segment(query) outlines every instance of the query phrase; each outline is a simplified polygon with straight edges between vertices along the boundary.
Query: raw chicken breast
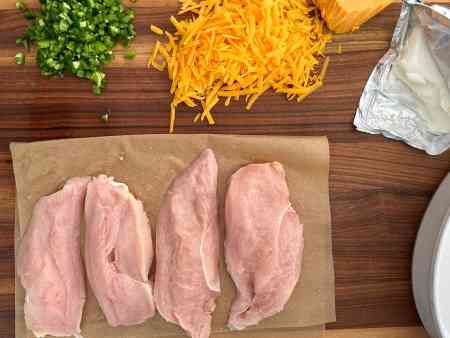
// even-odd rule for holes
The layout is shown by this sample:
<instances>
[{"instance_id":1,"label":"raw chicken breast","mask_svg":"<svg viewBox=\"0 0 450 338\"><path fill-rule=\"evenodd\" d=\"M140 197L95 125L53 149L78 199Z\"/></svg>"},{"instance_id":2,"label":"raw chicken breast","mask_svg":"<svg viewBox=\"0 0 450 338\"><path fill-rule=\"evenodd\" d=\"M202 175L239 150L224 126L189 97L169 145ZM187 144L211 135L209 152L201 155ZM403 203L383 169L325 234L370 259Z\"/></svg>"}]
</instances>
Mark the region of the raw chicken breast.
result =
<instances>
[{"instance_id":1,"label":"raw chicken breast","mask_svg":"<svg viewBox=\"0 0 450 338\"><path fill-rule=\"evenodd\" d=\"M226 197L225 206L226 235L225 242L225 253L227 268L237 288L237 295L232 304L228 324L230 328L239 330L258 323L263 319L271 316L281 311L289 299L299 279L303 249L303 227L300 223L298 217L289 200L289 193L282 164L276 162L263 164L250 164L240 169L232 175Z\"/></svg>"},{"instance_id":2,"label":"raw chicken breast","mask_svg":"<svg viewBox=\"0 0 450 338\"><path fill-rule=\"evenodd\" d=\"M219 255L219 242L217 200L217 164L214 154L211 149L206 149L177 177L173 181L167 192L160 211L156 232L156 252L155 301L158 311L167 321L178 324L193 338L209 338L211 327L211 315L215 308L215 298L220 294Z\"/></svg>"},{"instance_id":3,"label":"raw chicken breast","mask_svg":"<svg viewBox=\"0 0 450 338\"><path fill-rule=\"evenodd\" d=\"M90 181L88 186L85 205L86 230L85 241L85 263L89 282L110 326L139 324L153 316L155 312L151 286L148 279L148 274L153 258L153 251L150 227L141 201L135 199L125 184L115 182L112 178L102 175Z\"/></svg>"},{"instance_id":4,"label":"raw chicken breast","mask_svg":"<svg viewBox=\"0 0 450 338\"><path fill-rule=\"evenodd\" d=\"M30 223L27 228L20 244L18 255L17 273L26 292L24 309L26 325L38 338L46 335L59 336L78 336L80 332L80 323L86 296L85 291L84 275L80 251L80 226L86 189L89 179L88 177L70 179L61 190L51 195L41 198L35 205Z\"/></svg>"}]
</instances>

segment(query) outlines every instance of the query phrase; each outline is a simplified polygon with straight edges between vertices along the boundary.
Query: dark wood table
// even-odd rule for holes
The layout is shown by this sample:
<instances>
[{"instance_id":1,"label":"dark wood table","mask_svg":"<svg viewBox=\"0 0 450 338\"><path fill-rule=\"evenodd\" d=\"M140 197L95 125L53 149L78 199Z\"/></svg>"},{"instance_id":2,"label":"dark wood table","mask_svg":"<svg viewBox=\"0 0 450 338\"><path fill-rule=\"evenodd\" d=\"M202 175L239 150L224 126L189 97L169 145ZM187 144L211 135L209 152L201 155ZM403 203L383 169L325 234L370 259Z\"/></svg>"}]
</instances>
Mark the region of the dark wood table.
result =
<instances>
[{"instance_id":1,"label":"dark wood table","mask_svg":"<svg viewBox=\"0 0 450 338\"><path fill-rule=\"evenodd\" d=\"M215 109L216 126L192 125L193 112L185 108L178 110L176 133L214 133L304 135L327 135L330 141L331 153L330 186L336 278L337 322L327 328L355 328L401 326L413 326L419 323L411 292L411 260L413 245L421 218L433 193L450 168L450 152L433 157L398 142L357 132L352 124L355 110L364 85L372 69L387 49L399 12L399 5L393 5L357 32L350 35L335 36L335 41L329 48L331 63L324 87L300 104L289 102L282 96L271 94L261 97L250 112L243 109L243 104L233 104L227 108L220 106ZM14 244L13 239L15 198L14 179L8 143L15 141L33 141L60 138L167 132L169 101L167 75L146 68L146 61L153 39L147 28L150 22L169 29L168 16L176 12L175 0L141 0L136 5L136 25L138 36L135 45L139 57L132 61L124 61L120 55L107 71L109 85L101 97L92 95L89 83L68 76L63 79L44 79L31 59L26 66L15 66L14 56L19 50L14 41L25 30L26 22L14 8L13 0L3 0L0 7L0 337L14 337ZM111 110L109 122L104 124L100 117L107 109ZM343 54L336 53L341 43Z\"/></svg>"}]
</instances>

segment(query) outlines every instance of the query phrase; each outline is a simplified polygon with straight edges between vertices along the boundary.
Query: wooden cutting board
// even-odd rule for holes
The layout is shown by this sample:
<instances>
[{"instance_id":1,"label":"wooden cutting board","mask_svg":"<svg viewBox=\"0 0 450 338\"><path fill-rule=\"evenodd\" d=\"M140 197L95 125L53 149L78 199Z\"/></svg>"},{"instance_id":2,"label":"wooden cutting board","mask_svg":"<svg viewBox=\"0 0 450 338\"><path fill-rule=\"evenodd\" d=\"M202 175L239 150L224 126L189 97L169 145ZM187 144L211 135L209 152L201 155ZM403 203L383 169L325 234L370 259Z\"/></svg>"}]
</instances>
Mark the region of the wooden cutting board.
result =
<instances>
[{"instance_id":1,"label":"wooden cutting board","mask_svg":"<svg viewBox=\"0 0 450 338\"><path fill-rule=\"evenodd\" d=\"M356 132L352 124L355 108L369 74L388 47L399 12L400 5L391 6L355 33L336 36L328 51L331 62L325 86L301 104L292 103L275 94L269 94L260 98L249 113L242 104L234 104L227 108L220 106L215 109L217 126L192 125L193 112L185 108L179 109L176 128L177 133L221 133L299 135L326 135L330 138L331 156L330 189L333 225L333 239L336 275L337 322L327 327L331 329L406 326L420 325L411 293L410 273L413 244L421 218L433 193L450 168L450 152L432 157L398 142ZM14 213L14 183L8 144L13 141L31 141L57 138L167 132L169 99L166 75L146 68L146 62L153 40L148 28L150 22L169 29L168 17L176 13L176 0L140 0L135 4L137 37L134 47L139 56L133 61L124 60L119 49L115 62L108 69L108 87L101 97L92 96L90 83L69 77L51 80L42 77L30 57L24 67L15 65L14 56L19 50L14 41L25 30L26 22L15 8L15 0L1 0L0 6L0 337L14 337L14 252L13 235ZM424 337L423 330L416 328L387 330L328 331L326 338L353 337ZM111 110L109 122L104 124L99 117L107 108ZM336 54L341 43L343 54Z\"/></svg>"}]
</instances>

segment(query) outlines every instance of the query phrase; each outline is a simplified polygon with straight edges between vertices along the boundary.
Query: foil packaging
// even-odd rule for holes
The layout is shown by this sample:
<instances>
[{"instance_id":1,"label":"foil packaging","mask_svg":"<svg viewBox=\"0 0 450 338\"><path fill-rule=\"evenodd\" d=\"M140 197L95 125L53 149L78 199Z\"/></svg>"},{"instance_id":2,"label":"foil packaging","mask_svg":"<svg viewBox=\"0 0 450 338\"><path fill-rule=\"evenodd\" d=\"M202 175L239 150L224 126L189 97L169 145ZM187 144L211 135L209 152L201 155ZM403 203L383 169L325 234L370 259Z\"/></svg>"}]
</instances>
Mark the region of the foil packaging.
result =
<instances>
[{"instance_id":1,"label":"foil packaging","mask_svg":"<svg viewBox=\"0 0 450 338\"><path fill-rule=\"evenodd\" d=\"M390 48L374 69L364 89L354 121L357 130L373 134L382 134L387 137L403 141L414 147L425 150L429 155L438 155L450 148L450 15L450 8L440 5L429 5L417 0L405 0L393 36ZM425 78L439 75L439 79L430 84L419 76L415 86L410 86L403 75L407 64L412 64L411 68L422 69ZM405 62L405 54L412 54L407 49L418 45L415 35L422 37L427 50L417 51ZM426 62L424 55L433 63ZM411 70L409 75L414 75L415 70Z\"/></svg>"}]
</instances>

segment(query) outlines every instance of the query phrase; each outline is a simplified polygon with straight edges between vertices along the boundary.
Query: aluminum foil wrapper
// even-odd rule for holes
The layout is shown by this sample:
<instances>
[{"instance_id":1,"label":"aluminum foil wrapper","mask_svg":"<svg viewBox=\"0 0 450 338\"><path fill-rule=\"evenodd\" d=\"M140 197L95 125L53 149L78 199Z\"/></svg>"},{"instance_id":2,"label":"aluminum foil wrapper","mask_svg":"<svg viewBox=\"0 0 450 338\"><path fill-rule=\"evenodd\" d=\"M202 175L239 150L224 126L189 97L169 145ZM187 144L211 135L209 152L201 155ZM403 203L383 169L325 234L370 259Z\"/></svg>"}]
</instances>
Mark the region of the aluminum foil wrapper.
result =
<instances>
[{"instance_id":1,"label":"aluminum foil wrapper","mask_svg":"<svg viewBox=\"0 0 450 338\"><path fill-rule=\"evenodd\" d=\"M375 134L382 134L387 137L403 141L414 147L425 150L429 155L437 155L447 150L450 146L450 131L439 131L439 123L444 126L441 119L435 129L431 128L427 115L430 111L430 105L426 104L422 97L402 80L399 72L394 70L401 56L404 55L408 39L414 31L420 30L425 38L429 50L437 66L433 68L442 75L440 82L442 87L440 99L431 101L450 102L450 66L450 8L439 5L427 5L417 0L404 1L398 22L393 35L390 49L376 66L369 79L363 92L355 118L354 123L359 131ZM450 120L450 114L444 117Z\"/></svg>"}]
</instances>

